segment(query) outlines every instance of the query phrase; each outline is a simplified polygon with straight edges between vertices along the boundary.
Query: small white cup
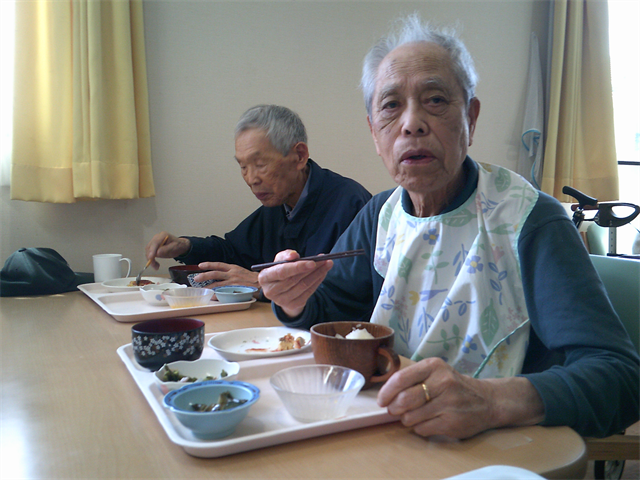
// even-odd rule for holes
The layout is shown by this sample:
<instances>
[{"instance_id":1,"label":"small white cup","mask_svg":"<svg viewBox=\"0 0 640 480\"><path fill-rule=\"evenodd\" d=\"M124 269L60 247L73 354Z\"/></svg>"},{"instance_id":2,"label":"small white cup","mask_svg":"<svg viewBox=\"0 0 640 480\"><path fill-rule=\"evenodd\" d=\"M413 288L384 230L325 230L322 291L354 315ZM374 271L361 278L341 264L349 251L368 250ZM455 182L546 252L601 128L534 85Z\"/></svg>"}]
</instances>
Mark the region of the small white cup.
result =
<instances>
[{"instance_id":1,"label":"small white cup","mask_svg":"<svg viewBox=\"0 0 640 480\"><path fill-rule=\"evenodd\" d=\"M127 273L123 276L128 278L131 268L131 262L129 258L123 258L121 254L98 254L93 256L94 279L96 283L101 283L105 281L119 278L123 278L121 264L121 262L126 262L128 265Z\"/></svg>"}]
</instances>

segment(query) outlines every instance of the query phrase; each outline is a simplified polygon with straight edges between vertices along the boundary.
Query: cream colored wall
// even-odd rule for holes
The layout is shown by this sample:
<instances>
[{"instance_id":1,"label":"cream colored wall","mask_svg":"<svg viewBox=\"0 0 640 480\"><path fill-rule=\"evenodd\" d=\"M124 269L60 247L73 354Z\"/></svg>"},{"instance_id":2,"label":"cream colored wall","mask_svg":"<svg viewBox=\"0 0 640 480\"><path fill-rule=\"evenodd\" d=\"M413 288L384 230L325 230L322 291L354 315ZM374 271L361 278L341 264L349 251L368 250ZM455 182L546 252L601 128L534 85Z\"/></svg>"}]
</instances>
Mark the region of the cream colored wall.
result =
<instances>
[{"instance_id":1,"label":"cream colored wall","mask_svg":"<svg viewBox=\"0 0 640 480\"><path fill-rule=\"evenodd\" d=\"M97 201L63 205L11 201L6 186L0 191L0 260L21 247L53 247L62 254L76 271L91 271L91 254L119 252L132 259L135 270L144 264L143 247L152 235L163 229L182 235L224 234L260 205L240 178L233 156L233 126L243 111L257 103L283 104L298 112L307 126L311 156L322 165L359 181L374 193L394 187L373 148L358 85L362 59L371 44L386 31L392 18L415 10L439 23L459 22L463 27L463 37L476 61L480 77L477 93L483 104L474 143L469 153L476 159L515 168L521 128L531 30L536 31L545 52L548 2L539 0L481 1L278 1L144 1L151 122L152 152L156 198L126 201ZM175 263L166 259L163 267Z\"/></svg>"}]
</instances>

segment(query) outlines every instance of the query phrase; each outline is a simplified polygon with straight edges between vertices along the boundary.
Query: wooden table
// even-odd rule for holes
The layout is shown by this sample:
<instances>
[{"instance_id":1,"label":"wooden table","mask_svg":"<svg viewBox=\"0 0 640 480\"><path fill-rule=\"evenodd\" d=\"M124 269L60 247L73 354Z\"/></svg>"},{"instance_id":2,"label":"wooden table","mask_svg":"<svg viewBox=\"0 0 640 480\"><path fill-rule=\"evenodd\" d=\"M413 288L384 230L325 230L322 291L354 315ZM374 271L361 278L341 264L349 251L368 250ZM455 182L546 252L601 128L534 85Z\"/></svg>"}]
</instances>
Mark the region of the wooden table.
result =
<instances>
[{"instance_id":1,"label":"wooden table","mask_svg":"<svg viewBox=\"0 0 640 480\"><path fill-rule=\"evenodd\" d=\"M49 296L0 298L1 375L0 432L0 478L186 478L205 477L213 479L263 478L443 478L492 464L519 466L552 478L583 478L586 467L586 451L582 438L571 429L534 427L494 430L461 442L436 441L419 437L399 423L394 423L354 430L214 459L194 458L170 441L117 354L117 348L130 342L130 324L117 322L81 292ZM206 323L205 332L209 333L239 328L279 325L268 304L255 303L249 310L198 316Z\"/></svg>"}]
</instances>

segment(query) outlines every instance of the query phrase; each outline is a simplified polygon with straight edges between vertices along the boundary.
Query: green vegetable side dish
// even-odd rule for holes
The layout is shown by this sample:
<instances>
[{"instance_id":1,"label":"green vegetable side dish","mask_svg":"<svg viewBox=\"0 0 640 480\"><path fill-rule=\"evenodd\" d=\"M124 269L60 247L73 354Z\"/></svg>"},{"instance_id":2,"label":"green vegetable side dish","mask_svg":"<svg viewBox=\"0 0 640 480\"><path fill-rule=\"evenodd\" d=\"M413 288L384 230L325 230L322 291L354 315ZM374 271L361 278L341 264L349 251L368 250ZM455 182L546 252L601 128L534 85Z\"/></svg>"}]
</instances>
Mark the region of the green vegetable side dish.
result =
<instances>
[{"instance_id":1,"label":"green vegetable side dish","mask_svg":"<svg viewBox=\"0 0 640 480\"><path fill-rule=\"evenodd\" d=\"M220 394L217 403L209 404L205 404L191 403L190 406L193 411L200 412L207 412L222 411L231 409L240 406L248 401L245 399L236 399L232 396L230 392L227 391Z\"/></svg>"},{"instance_id":2,"label":"green vegetable side dish","mask_svg":"<svg viewBox=\"0 0 640 480\"><path fill-rule=\"evenodd\" d=\"M177 370L173 370L165 365L164 368L164 372L161 380L164 382L178 382L191 383L199 381L215 380L218 378L211 375L208 375L202 379L197 379L199 378L186 376L182 374ZM228 373L223 369L221 372L220 378L228 377Z\"/></svg>"}]
</instances>

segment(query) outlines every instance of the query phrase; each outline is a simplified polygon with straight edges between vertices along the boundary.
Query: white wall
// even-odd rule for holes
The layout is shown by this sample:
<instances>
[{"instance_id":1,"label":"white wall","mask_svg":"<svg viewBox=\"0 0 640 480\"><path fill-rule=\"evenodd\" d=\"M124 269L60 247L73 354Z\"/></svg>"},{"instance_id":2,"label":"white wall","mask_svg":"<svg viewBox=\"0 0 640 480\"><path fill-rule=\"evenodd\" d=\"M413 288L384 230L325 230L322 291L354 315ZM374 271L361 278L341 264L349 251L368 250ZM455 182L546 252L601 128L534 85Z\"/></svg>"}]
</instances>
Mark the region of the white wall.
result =
<instances>
[{"instance_id":1,"label":"white wall","mask_svg":"<svg viewBox=\"0 0 640 480\"><path fill-rule=\"evenodd\" d=\"M93 201L67 205L44 204L9 200L8 187L0 190L0 261L20 247L54 247L78 271L91 271L91 254L119 252L132 259L135 271L143 266L143 247L152 235L163 229L179 235L224 234L260 205L242 180L233 157L233 129L240 114L257 103L283 104L298 112L307 126L311 156L323 166L361 181L373 194L393 186L373 147L358 86L362 59L375 40L386 32L391 20L400 14L420 11L423 18L446 24L458 22L463 26L463 38L475 59L480 77L477 93L483 104L471 154L472 158L515 168L520 135L531 31L538 33L543 57L546 49L548 0L475 1L212 1L144 0L151 124L151 142L156 198L124 201ZM175 263L166 259L164 266Z\"/></svg>"}]
</instances>

